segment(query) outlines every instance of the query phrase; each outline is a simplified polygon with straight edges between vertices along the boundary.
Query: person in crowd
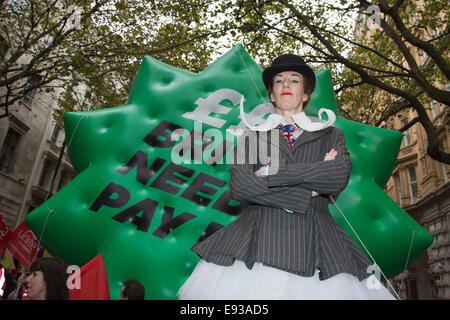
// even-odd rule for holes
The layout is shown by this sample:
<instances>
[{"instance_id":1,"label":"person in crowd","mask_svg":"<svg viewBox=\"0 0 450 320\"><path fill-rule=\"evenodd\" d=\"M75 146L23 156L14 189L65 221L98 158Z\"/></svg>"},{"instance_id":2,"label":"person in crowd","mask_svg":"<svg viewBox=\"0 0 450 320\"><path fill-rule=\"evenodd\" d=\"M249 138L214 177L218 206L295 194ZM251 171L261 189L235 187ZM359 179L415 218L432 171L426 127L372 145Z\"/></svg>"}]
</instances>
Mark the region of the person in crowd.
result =
<instances>
[{"instance_id":1,"label":"person in crowd","mask_svg":"<svg viewBox=\"0 0 450 320\"><path fill-rule=\"evenodd\" d=\"M6 296L8 300L21 300L22 298L24 287L24 281L27 276L27 274L21 272L16 269L12 269L11 273L13 277L13 283L10 287L7 294L5 292L5 296Z\"/></svg>"},{"instance_id":2,"label":"person in crowd","mask_svg":"<svg viewBox=\"0 0 450 320\"><path fill-rule=\"evenodd\" d=\"M25 279L24 283L27 293L28 298L32 300L69 300L69 290L67 286L67 264L61 259L56 257L48 258L37 258L31 265L30 268L31 274Z\"/></svg>"},{"instance_id":3,"label":"person in crowd","mask_svg":"<svg viewBox=\"0 0 450 320\"><path fill-rule=\"evenodd\" d=\"M139 281L135 280L127 280L122 287L120 293L120 300L144 300L145 296L145 289L144 287Z\"/></svg>"}]
</instances>

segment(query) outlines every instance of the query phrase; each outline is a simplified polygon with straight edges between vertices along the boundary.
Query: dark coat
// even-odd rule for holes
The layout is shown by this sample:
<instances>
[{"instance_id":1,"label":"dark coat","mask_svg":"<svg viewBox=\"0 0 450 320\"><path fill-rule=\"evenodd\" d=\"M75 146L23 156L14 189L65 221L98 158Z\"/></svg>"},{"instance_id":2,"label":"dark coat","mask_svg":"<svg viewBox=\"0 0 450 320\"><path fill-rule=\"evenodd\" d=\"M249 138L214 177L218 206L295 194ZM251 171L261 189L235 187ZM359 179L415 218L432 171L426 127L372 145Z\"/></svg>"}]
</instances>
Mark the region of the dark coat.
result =
<instances>
[{"instance_id":1,"label":"dark coat","mask_svg":"<svg viewBox=\"0 0 450 320\"><path fill-rule=\"evenodd\" d=\"M252 144L246 142L245 136L256 136L260 138L259 148L265 143L268 150L274 145L271 141L271 134L278 135L278 144L275 149L279 152L279 167L277 171L271 167L268 177L258 177L253 173L266 163L259 161L255 164L234 164L230 166L230 189L232 199L247 205L237 219L194 246L193 250L206 261L221 265L232 265L236 258L245 262L249 269L257 262L303 276L313 276L317 267L320 271L320 279L323 280L342 272L353 274L361 280L369 276L367 269L371 263L361 250L330 214L328 207L331 195L335 200L348 183L352 166L342 130L333 127L315 132L303 132L298 138L291 151L287 142L278 129L273 129L264 139L262 134L257 132L247 132L241 136L238 145L248 158ZM339 152L335 160L323 161L324 155L333 148ZM312 197L312 191L318 192L322 196Z\"/></svg>"}]
</instances>

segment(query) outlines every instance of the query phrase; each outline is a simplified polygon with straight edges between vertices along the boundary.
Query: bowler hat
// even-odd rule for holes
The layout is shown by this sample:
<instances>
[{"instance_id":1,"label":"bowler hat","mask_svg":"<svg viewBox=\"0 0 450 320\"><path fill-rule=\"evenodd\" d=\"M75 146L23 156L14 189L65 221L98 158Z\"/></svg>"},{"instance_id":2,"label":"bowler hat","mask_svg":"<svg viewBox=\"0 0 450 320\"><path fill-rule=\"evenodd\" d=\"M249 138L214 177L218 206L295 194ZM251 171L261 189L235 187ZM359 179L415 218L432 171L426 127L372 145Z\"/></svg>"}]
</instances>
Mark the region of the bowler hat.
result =
<instances>
[{"instance_id":1,"label":"bowler hat","mask_svg":"<svg viewBox=\"0 0 450 320\"><path fill-rule=\"evenodd\" d=\"M278 57L273 61L271 66L263 71L262 76L265 87L269 89L272 78L276 75L281 72L288 71L295 71L300 73L306 77L309 81L311 87L311 91L313 91L315 86L315 76L314 72L306 63L302 58L294 54L285 54Z\"/></svg>"}]
</instances>

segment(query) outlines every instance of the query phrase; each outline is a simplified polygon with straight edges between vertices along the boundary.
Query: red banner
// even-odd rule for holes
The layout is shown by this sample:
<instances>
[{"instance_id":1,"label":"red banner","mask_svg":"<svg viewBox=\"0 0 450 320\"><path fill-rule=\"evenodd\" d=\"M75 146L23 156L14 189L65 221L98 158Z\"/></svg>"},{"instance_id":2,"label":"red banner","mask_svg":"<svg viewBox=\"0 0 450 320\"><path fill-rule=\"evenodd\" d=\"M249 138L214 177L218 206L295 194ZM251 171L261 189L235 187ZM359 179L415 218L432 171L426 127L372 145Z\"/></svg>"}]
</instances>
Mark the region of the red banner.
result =
<instances>
[{"instance_id":1,"label":"red banner","mask_svg":"<svg viewBox=\"0 0 450 320\"><path fill-rule=\"evenodd\" d=\"M70 300L110 300L110 295L107 275L105 269L102 255L100 254L82 267L70 276L67 282L69 288Z\"/></svg>"},{"instance_id":2,"label":"red banner","mask_svg":"<svg viewBox=\"0 0 450 320\"><path fill-rule=\"evenodd\" d=\"M24 220L13 232L14 238L8 241L8 249L11 254L24 266L28 269L36 255L37 254L38 240L32 231L28 226Z\"/></svg>"},{"instance_id":3,"label":"red banner","mask_svg":"<svg viewBox=\"0 0 450 320\"><path fill-rule=\"evenodd\" d=\"M14 236L14 235L10 228L5 224L3 220L1 214L0 216L0 257L1 259L4 255L6 247L7 249L8 241L11 240Z\"/></svg>"}]
</instances>

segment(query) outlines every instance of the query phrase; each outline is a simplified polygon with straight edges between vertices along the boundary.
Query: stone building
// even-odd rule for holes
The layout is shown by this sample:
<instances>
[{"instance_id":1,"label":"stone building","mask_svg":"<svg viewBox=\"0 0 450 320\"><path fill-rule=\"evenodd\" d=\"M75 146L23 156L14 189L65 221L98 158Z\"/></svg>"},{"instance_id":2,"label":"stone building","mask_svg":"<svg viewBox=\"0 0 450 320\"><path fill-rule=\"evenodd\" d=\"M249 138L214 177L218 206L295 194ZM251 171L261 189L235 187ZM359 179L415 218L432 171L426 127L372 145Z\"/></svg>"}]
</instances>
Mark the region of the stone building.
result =
<instances>
[{"instance_id":1,"label":"stone building","mask_svg":"<svg viewBox=\"0 0 450 320\"><path fill-rule=\"evenodd\" d=\"M394 170L385 188L386 193L404 209L408 214L433 235L435 241L418 259L407 268L405 272L395 277L391 281L402 299L450 299L450 200L449 169L448 165L431 159L427 154L427 135L420 123L416 123L403 133L403 139ZM446 153L450 152L450 112L449 107L432 100L427 106L427 112L437 131L442 147ZM412 120L417 117L417 113L411 109L405 109L396 117L392 117L383 125L389 129L398 130L402 128ZM355 35L360 38L362 42L370 36L376 26L375 22L365 19L355 25ZM414 0L414 6L405 5L404 10L408 11L409 23L412 27L419 23L419 13L426 3L422 0ZM426 68L432 61L422 50L405 42L419 67ZM442 27L436 25L436 29L422 30L422 37L429 39L440 35L444 30L438 30ZM450 91L450 83L433 83L437 87ZM380 90L375 90L372 99L377 99L386 94ZM368 110L367 122L371 122L376 116L373 110ZM402 60L403 65L408 68L406 61Z\"/></svg>"},{"instance_id":2,"label":"stone building","mask_svg":"<svg viewBox=\"0 0 450 320\"><path fill-rule=\"evenodd\" d=\"M53 112L57 106L55 101L50 94L36 90L32 90L23 97L22 104L13 105L9 109L9 116L0 119L0 212L6 224L14 228L24 219L26 214L41 204L49 197L51 188L53 194L61 188L74 177L75 173L69 161L67 153L64 152L58 171L54 177L64 139L64 133L53 118Z\"/></svg>"},{"instance_id":3,"label":"stone building","mask_svg":"<svg viewBox=\"0 0 450 320\"><path fill-rule=\"evenodd\" d=\"M450 197L449 170L448 165L431 159L427 154L427 136L421 124L415 124L403 133L403 139L395 168L391 177L386 186L386 191L408 214L433 235L434 241L424 254L418 259L402 274L393 279L394 283L403 299L450 299ZM427 112L435 127L444 152L450 152L450 112L449 107L432 100L428 105ZM410 109L387 126L392 129L399 129L417 116L416 112ZM431 61L422 50L416 48L412 52L419 66L426 67ZM450 83L437 83L436 86L450 92ZM410 17L415 24L418 15L414 9ZM428 32L432 35L440 34L438 29Z\"/></svg>"},{"instance_id":4,"label":"stone building","mask_svg":"<svg viewBox=\"0 0 450 320\"><path fill-rule=\"evenodd\" d=\"M427 138L422 125L416 124L403 133L403 139L396 165L391 178L386 185L386 191L405 211L434 236L434 242L423 255L408 268L404 274L398 276L393 280L400 292L401 297L407 299L450 299L450 201L450 190L448 165L433 160L426 154ZM430 116L438 130L440 140L446 151L450 150L450 110L445 106L432 102L429 109ZM403 114L403 121L414 118L414 111ZM394 128L402 128L402 120L397 120L394 124Z\"/></svg>"},{"instance_id":5,"label":"stone building","mask_svg":"<svg viewBox=\"0 0 450 320\"><path fill-rule=\"evenodd\" d=\"M6 93L21 94L20 99L6 109L0 108L0 213L8 226L13 229L24 220L26 214L37 207L71 180L76 175L65 152L61 153L65 137L63 132L54 119L53 115L58 106L55 97L57 93L35 88L41 78L37 73L30 72L29 77L20 81L15 89L13 85L8 92L6 87L0 87L0 95L4 104ZM7 66L10 58L16 53L17 44L14 39L4 38L2 33L0 37L0 61L3 71L9 70ZM15 67L26 65L32 58L31 49L14 60ZM48 44L53 39L49 36L44 39L42 44ZM12 71L7 75L11 77ZM53 81L50 85L56 85ZM8 6L14 4L10 2Z\"/></svg>"}]
</instances>

